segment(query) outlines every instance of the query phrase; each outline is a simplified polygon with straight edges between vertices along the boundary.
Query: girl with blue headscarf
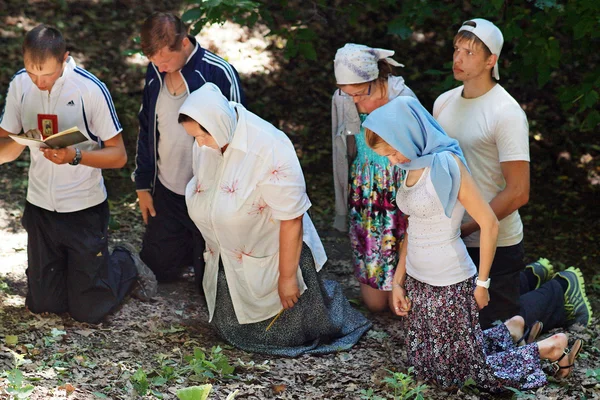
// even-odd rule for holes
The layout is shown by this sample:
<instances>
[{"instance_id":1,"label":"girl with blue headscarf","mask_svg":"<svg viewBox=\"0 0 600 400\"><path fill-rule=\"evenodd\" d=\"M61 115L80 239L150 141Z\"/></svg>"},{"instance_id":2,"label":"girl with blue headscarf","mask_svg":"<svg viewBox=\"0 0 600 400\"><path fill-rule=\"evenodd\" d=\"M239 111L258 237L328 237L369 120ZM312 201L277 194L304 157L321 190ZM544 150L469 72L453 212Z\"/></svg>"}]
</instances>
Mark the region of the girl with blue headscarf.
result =
<instances>
[{"instance_id":1,"label":"girl with blue headscarf","mask_svg":"<svg viewBox=\"0 0 600 400\"><path fill-rule=\"evenodd\" d=\"M393 304L396 315L407 317L407 352L410 364L415 368L418 378L436 383L446 389L458 388L469 378L473 378L482 389L494 392L503 391L505 386L530 390L548 382L540 364L541 359L553 359L556 370L569 370L582 343L577 341L568 357L566 335L558 334L539 342L517 347L518 340L523 334L523 318L518 316L483 332L478 321L478 310L488 305L489 274L496 247L498 220L487 202L483 199L470 175L467 165L457 141L447 136L432 116L413 98L399 97L371 113L364 122L367 144L377 153L386 157L408 173L395 198L398 208L409 217L407 236L402 245L399 262L393 280ZM480 265L476 269L460 237L460 225L465 209L481 227Z\"/></svg>"}]
</instances>

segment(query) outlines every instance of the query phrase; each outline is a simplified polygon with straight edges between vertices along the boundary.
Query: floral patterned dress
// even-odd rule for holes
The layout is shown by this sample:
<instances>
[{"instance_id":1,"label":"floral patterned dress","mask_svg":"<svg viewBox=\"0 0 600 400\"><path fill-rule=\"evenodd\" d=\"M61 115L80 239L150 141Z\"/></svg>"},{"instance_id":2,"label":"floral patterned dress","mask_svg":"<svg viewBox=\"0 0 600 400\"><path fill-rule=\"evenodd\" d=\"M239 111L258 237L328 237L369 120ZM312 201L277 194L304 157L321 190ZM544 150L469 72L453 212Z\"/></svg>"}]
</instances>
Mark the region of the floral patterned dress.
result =
<instances>
[{"instance_id":1,"label":"floral patterned dress","mask_svg":"<svg viewBox=\"0 0 600 400\"><path fill-rule=\"evenodd\" d=\"M350 169L349 230L355 275L359 282L380 290L391 290L392 280L398 260L398 250L406 228L406 223L403 215L395 204L395 200L397 188L403 181L403 175L401 169L391 165L387 157L378 155L365 142L364 128L361 128L360 133L355 136L356 140L357 154ZM368 114L360 114L360 118L363 123Z\"/></svg>"}]
</instances>

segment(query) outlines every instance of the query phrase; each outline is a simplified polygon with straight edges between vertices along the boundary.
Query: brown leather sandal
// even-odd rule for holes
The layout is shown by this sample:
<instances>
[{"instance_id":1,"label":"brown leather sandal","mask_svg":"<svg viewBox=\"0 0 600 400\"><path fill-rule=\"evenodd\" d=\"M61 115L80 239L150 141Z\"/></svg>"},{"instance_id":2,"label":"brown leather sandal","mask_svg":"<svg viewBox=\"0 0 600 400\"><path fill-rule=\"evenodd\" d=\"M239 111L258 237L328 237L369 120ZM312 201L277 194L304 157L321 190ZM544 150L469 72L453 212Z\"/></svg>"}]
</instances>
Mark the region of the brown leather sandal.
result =
<instances>
[{"instance_id":1,"label":"brown leather sandal","mask_svg":"<svg viewBox=\"0 0 600 400\"><path fill-rule=\"evenodd\" d=\"M543 329L543 323L540 321L536 321L531 328L527 328L523 335L520 339L516 341L516 346L525 346L523 345L534 343L540 335Z\"/></svg>"},{"instance_id":2,"label":"brown leather sandal","mask_svg":"<svg viewBox=\"0 0 600 400\"><path fill-rule=\"evenodd\" d=\"M584 342L582 339L577 339L573 344L570 349L565 349L560 357L555 361L551 363L551 367L554 371L553 372L553 376L558 379L562 379L568 377L572 371L574 364L576 358L582 349ZM560 366L559 363L566 355L568 360L568 365ZM558 373L564 369L568 370L566 374L559 376Z\"/></svg>"}]
</instances>

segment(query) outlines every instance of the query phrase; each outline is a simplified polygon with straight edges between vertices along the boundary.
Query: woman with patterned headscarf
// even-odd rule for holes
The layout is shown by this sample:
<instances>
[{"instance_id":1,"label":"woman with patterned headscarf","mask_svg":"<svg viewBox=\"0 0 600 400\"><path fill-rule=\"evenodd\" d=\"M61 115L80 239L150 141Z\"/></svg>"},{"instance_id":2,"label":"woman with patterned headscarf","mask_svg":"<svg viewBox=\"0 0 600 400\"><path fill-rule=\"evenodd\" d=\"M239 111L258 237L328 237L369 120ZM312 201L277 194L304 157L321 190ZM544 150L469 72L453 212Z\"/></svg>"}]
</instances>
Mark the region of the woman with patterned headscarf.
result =
<instances>
[{"instance_id":1,"label":"woman with patterned headscarf","mask_svg":"<svg viewBox=\"0 0 600 400\"><path fill-rule=\"evenodd\" d=\"M295 356L307 353L316 354L334 352L352 347L372 325L362 314L352 308L336 282L321 280L317 273L326 261L324 249L312 222L306 213L311 204L306 192L304 177L293 145L284 133L235 102L229 102L214 84L207 83L190 95L180 109L179 119L187 133L196 138L193 150L193 177L186 189L186 204L191 218L198 227L206 242L203 286L211 322L223 339L243 350L273 355Z\"/></svg>"},{"instance_id":2,"label":"woman with patterned headscarf","mask_svg":"<svg viewBox=\"0 0 600 400\"><path fill-rule=\"evenodd\" d=\"M402 181L401 170L391 165L385 157L379 156L366 146L361 122L374 110L399 96L416 97L412 90L406 86L402 77L392 75L392 67L403 66L391 58L395 51L368 47L363 45L349 43L337 51L334 62L334 69L338 88L332 97L332 123L333 163L336 215L333 228L342 231L349 231L355 275L360 284L362 298L368 309L377 312L387 309L390 299L391 284L398 258L398 252L405 230L404 216L393 204L397 187Z\"/></svg>"}]
</instances>

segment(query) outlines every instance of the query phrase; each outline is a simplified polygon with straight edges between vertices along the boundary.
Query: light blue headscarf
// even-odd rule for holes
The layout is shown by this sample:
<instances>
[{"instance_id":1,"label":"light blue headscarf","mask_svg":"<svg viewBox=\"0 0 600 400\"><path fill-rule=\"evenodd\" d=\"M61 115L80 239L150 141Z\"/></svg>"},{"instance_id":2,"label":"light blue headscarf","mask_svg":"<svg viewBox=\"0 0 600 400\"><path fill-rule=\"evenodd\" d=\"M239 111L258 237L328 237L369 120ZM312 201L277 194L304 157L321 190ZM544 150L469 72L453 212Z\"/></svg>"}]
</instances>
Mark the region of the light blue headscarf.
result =
<instances>
[{"instance_id":1,"label":"light blue headscarf","mask_svg":"<svg viewBox=\"0 0 600 400\"><path fill-rule=\"evenodd\" d=\"M450 217L457 199L460 183L460 168L452 154L456 155L467 167L465 159L457 141L449 137L426 109L414 98L407 96L399 96L387 104L373 111L366 119L362 125L377 134L391 146L412 161L398 165L401 169L414 170L431 166L430 174L433 185L445 211L445 215Z\"/></svg>"}]
</instances>

